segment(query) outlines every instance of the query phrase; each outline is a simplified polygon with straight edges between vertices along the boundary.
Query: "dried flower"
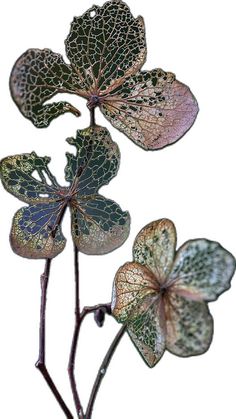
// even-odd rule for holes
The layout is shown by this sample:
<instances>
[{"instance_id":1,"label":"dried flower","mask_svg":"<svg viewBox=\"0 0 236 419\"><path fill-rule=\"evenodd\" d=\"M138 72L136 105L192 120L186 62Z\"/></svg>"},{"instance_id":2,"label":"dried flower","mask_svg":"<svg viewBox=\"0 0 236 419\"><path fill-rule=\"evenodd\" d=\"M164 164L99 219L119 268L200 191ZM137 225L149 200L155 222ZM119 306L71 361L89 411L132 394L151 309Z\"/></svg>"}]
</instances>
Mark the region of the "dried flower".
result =
<instances>
[{"instance_id":1,"label":"dried flower","mask_svg":"<svg viewBox=\"0 0 236 419\"><path fill-rule=\"evenodd\" d=\"M134 261L124 264L118 271L115 277L112 300L112 313L119 322L126 324L129 335L149 367L153 367L160 359L166 349L174 354L185 357L204 353L209 347L212 339L213 329L213 320L206 303L216 300L218 296L230 287L230 282L235 270L235 258L218 243L204 239L188 240L176 253L176 232L174 224L169 219L162 219L151 223L142 229L136 238L133 248Z\"/></svg>"}]
</instances>

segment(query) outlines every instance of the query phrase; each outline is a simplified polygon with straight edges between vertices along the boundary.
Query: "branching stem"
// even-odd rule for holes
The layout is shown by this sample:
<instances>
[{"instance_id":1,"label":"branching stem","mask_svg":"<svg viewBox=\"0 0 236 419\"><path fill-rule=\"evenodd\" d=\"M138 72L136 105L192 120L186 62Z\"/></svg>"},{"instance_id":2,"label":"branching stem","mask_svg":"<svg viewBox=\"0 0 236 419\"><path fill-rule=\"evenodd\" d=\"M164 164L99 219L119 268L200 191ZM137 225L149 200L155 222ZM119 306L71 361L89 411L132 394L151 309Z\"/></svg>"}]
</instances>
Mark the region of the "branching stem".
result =
<instances>
[{"instance_id":1,"label":"branching stem","mask_svg":"<svg viewBox=\"0 0 236 419\"><path fill-rule=\"evenodd\" d=\"M75 365L75 360L79 335L81 323L80 308L79 283L79 255L78 250L76 246L74 246L74 260L75 282L75 324L74 331L71 348L68 367L68 371L72 392L76 408L78 418L84 418L84 415L82 406L77 389L77 385L76 383L74 371Z\"/></svg>"},{"instance_id":2,"label":"branching stem","mask_svg":"<svg viewBox=\"0 0 236 419\"><path fill-rule=\"evenodd\" d=\"M40 371L51 390L58 403L68 419L73 419L73 416L64 401L53 381L48 371L46 366L45 353L45 344L46 338L45 334L46 318L46 313L47 291L50 271L51 263L51 259L46 259L44 272L41 276L41 300L40 319L39 342L39 356L37 361L35 365Z\"/></svg>"}]
</instances>

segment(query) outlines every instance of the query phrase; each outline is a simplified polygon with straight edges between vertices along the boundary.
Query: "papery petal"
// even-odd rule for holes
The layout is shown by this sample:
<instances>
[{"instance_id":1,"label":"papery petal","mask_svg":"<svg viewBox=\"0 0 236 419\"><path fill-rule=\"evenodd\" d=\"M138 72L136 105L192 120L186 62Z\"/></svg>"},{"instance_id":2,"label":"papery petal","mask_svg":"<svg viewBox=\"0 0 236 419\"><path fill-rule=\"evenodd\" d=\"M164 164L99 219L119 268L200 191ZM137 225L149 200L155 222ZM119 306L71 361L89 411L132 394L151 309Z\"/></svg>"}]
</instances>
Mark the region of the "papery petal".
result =
<instances>
[{"instance_id":1,"label":"papery petal","mask_svg":"<svg viewBox=\"0 0 236 419\"><path fill-rule=\"evenodd\" d=\"M173 293L169 293L168 300L168 304L165 305L166 319L166 347L169 351L178 356L185 357L202 354L208 349L211 343L213 334L213 320L207 305L204 301L195 301L185 298Z\"/></svg>"},{"instance_id":2,"label":"papery petal","mask_svg":"<svg viewBox=\"0 0 236 419\"><path fill-rule=\"evenodd\" d=\"M82 198L76 202L72 203L71 209L72 217L72 236L75 244L80 251L87 254L96 255L108 253L122 245L129 235L130 227L130 217L128 212L123 212L119 206L113 201L107 199L100 195L95 195L83 200Z\"/></svg>"},{"instance_id":3,"label":"papery petal","mask_svg":"<svg viewBox=\"0 0 236 419\"><path fill-rule=\"evenodd\" d=\"M121 267L117 272L114 280L112 298L112 312L118 322L123 323L127 321L135 308L139 306L140 302L148 295L156 295L159 290L159 286L152 272L147 268L135 262L128 262Z\"/></svg>"},{"instance_id":4,"label":"papery petal","mask_svg":"<svg viewBox=\"0 0 236 419\"><path fill-rule=\"evenodd\" d=\"M0 163L0 175L3 185L8 192L24 202L29 203L50 202L56 199L55 189L58 185L55 178L52 175L48 167L48 163L52 160L48 157L40 157L34 152L28 154L14 155L3 159ZM44 174L46 174L51 181L51 185L48 184ZM36 173L41 180L37 179L34 175Z\"/></svg>"},{"instance_id":5,"label":"papery petal","mask_svg":"<svg viewBox=\"0 0 236 419\"><path fill-rule=\"evenodd\" d=\"M133 246L133 256L135 261L150 268L162 284L169 273L173 263L175 253L176 241L176 232L174 224L169 219L160 219L160 220L152 222L146 226L138 233Z\"/></svg>"},{"instance_id":6,"label":"papery petal","mask_svg":"<svg viewBox=\"0 0 236 419\"><path fill-rule=\"evenodd\" d=\"M112 178L116 175L119 167L120 159L120 152L116 143L112 141L111 137L107 129L96 125L94 128L90 128L83 130L78 130L76 138L67 138L68 143L75 146L77 150L77 155L75 156L67 152L67 158L68 162L65 171L66 180L72 184L75 183L75 178L79 177L76 188L74 186L75 192L78 192L80 196L97 194L99 188L109 183Z\"/></svg>"},{"instance_id":7,"label":"papery petal","mask_svg":"<svg viewBox=\"0 0 236 419\"><path fill-rule=\"evenodd\" d=\"M32 121L34 125L40 128L47 127L52 120L62 114L67 112L71 112L77 116L81 113L67 102L62 102L52 103L44 105L44 103L58 93L75 93L82 94L82 86L78 76L74 73L69 65L65 63L62 56L48 49L29 49L19 57L14 66L10 78L10 87L12 96L17 106L24 116Z\"/></svg>"},{"instance_id":8,"label":"papery petal","mask_svg":"<svg viewBox=\"0 0 236 419\"><path fill-rule=\"evenodd\" d=\"M164 353L166 341L165 330L161 310L161 304L158 296L152 296L150 295L143 299L140 305L134 310L127 323L127 329L132 341L149 367L154 367Z\"/></svg>"},{"instance_id":9,"label":"papery petal","mask_svg":"<svg viewBox=\"0 0 236 419\"><path fill-rule=\"evenodd\" d=\"M175 292L182 293L187 291L198 294L203 299L207 301L213 301L222 293L230 288L230 282L235 271L235 258L225 249L218 243L204 239L197 239L186 242L178 251L176 257L168 282L173 283L172 287Z\"/></svg>"},{"instance_id":10,"label":"papery petal","mask_svg":"<svg viewBox=\"0 0 236 419\"><path fill-rule=\"evenodd\" d=\"M14 252L23 257L35 259L48 258L53 258L63 251L66 243L66 240L62 234L61 227L57 225L58 216L63 209L61 203L51 203L49 204L40 204L21 208L14 216L12 226L10 237L11 245Z\"/></svg>"},{"instance_id":11,"label":"papery petal","mask_svg":"<svg viewBox=\"0 0 236 419\"><path fill-rule=\"evenodd\" d=\"M105 3L102 7L94 6L80 17L75 17L72 23L70 32L65 42L67 56L86 86L85 89L89 92L97 95L101 92L107 92L109 88L121 84L124 78L135 73L140 69L144 62L146 57L146 49L144 23L141 17L134 19L127 5L123 1L113 0Z\"/></svg>"},{"instance_id":12,"label":"papery petal","mask_svg":"<svg viewBox=\"0 0 236 419\"><path fill-rule=\"evenodd\" d=\"M153 150L162 148L177 141L190 129L196 118L198 111L198 103L188 87L176 80L174 74L165 72L159 68L151 71L144 71L137 74L126 79L123 85L114 90L111 94L104 98L100 108L106 118L111 122L113 126L121 131L125 134L138 145L147 150Z\"/></svg>"}]
</instances>

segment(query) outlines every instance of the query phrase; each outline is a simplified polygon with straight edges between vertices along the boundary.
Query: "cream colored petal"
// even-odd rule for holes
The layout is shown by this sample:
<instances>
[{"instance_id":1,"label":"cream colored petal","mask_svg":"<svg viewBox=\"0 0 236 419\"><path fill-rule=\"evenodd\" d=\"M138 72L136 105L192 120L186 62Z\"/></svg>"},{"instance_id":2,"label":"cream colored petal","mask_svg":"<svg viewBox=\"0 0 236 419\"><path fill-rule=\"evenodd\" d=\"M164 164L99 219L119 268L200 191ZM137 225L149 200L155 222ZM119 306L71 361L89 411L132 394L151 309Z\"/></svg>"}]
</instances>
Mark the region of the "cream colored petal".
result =
<instances>
[{"instance_id":1,"label":"cream colored petal","mask_svg":"<svg viewBox=\"0 0 236 419\"><path fill-rule=\"evenodd\" d=\"M133 311L147 295L156 295L159 289L158 283L150 270L140 264L133 262L128 262L120 268L116 274L113 287L112 300L112 312L113 314L119 322L126 322Z\"/></svg>"},{"instance_id":2,"label":"cream colored petal","mask_svg":"<svg viewBox=\"0 0 236 419\"><path fill-rule=\"evenodd\" d=\"M160 219L149 224L142 229L138 234L135 240L133 248L133 256L135 261L148 267L157 277L160 283L162 283L169 273L173 263L176 245L176 230L174 225L169 219Z\"/></svg>"}]
</instances>

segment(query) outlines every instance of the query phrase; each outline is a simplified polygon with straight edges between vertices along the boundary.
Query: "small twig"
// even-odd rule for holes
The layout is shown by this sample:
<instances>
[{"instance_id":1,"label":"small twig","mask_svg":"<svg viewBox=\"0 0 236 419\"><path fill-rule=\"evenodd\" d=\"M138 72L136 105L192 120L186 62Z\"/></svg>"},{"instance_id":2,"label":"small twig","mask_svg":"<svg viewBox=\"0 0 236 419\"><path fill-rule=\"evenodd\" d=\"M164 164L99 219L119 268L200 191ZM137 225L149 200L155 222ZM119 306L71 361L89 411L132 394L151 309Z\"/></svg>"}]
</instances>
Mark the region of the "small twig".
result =
<instances>
[{"instance_id":1,"label":"small twig","mask_svg":"<svg viewBox=\"0 0 236 419\"><path fill-rule=\"evenodd\" d=\"M93 387L89 400L85 416L85 419L91 419L94 405L101 383L106 373L108 367L117 347L126 330L126 325L123 325L115 337L100 367L95 381Z\"/></svg>"},{"instance_id":2,"label":"small twig","mask_svg":"<svg viewBox=\"0 0 236 419\"><path fill-rule=\"evenodd\" d=\"M37 361L35 365L39 370L42 374L45 380L50 388L61 408L65 414L68 419L73 419L73 416L62 398L49 373L46 366L45 361L45 325L46 321L45 317L46 313L47 291L51 264L51 259L46 259L44 272L41 276L41 299L40 320L39 343L39 356Z\"/></svg>"},{"instance_id":3,"label":"small twig","mask_svg":"<svg viewBox=\"0 0 236 419\"><path fill-rule=\"evenodd\" d=\"M91 313L95 313L96 311L100 309L104 310L105 314L111 315L111 303L106 303L104 304L100 304L92 306L85 306L83 309L80 317L81 321L82 322L87 315Z\"/></svg>"},{"instance_id":4,"label":"small twig","mask_svg":"<svg viewBox=\"0 0 236 419\"><path fill-rule=\"evenodd\" d=\"M74 258L75 280L75 324L74 331L71 348L68 367L68 372L71 385L72 392L77 412L78 418L84 418L84 415L82 406L77 389L77 387L74 373L76 352L81 322L80 311L79 288L79 263L78 250L76 246L74 246Z\"/></svg>"}]
</instances>

